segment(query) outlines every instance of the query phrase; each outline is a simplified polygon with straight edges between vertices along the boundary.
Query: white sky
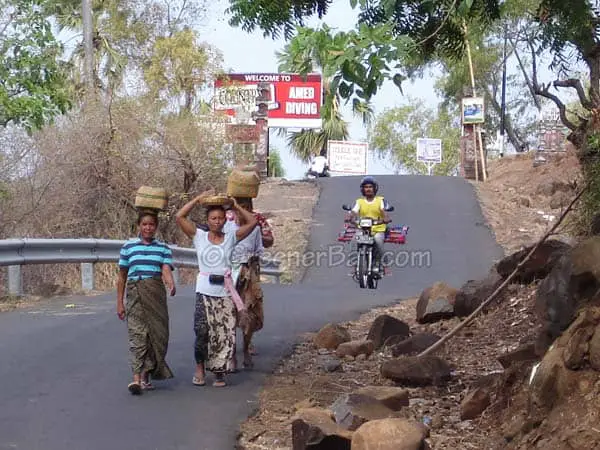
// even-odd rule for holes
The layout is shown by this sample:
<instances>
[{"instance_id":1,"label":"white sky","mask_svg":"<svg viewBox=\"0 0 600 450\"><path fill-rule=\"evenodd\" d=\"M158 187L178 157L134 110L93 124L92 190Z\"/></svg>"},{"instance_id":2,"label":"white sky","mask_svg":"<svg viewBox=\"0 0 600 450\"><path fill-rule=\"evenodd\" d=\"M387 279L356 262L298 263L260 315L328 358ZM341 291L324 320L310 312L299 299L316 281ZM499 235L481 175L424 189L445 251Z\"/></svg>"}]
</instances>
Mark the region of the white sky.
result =
<instances>
[{"instance_id":1,"label":"white sky","mask_svg":"<svg viewBox=\"0 0 600 450\"><path fill-rule=\"evenodd\" d=\"M224 11L229 5L228 0L217 0L211 5L210 20L200 30L200 39L218 48L223 54L224 66L227 71L240 73L251 72L277 73L277 61L275 53L282 50L285 44L284 40L275 41L270 38L263 38L262 32L256 31L251 34L240 29L229 26ZM323 23L340 30L351 30L356 22L357 12L350 7L348 0L335 0L323 21L314 19L307 23L308 26L315 27ZM291 155L283 139L276 136L275 130L271 130L270 145L280 151L287 178L292 179L302 178L308 167ZM372 102L376 114L387 108L397 106L406 102L395 85L389 81L382 88ZM435 106L439 100L434 94L432 78L417 81L412 87L408 84L403 87L405 93L410 92L411 96L421 98L430 106ZM366 131L359 119L354 118L349 107L344 109L344 119L349 122L350 140L359 141L366 141ZM387 161L381 161L370 153L366 169L372 175L393 173L393 165Z\"/></svg>"}]
</instances>

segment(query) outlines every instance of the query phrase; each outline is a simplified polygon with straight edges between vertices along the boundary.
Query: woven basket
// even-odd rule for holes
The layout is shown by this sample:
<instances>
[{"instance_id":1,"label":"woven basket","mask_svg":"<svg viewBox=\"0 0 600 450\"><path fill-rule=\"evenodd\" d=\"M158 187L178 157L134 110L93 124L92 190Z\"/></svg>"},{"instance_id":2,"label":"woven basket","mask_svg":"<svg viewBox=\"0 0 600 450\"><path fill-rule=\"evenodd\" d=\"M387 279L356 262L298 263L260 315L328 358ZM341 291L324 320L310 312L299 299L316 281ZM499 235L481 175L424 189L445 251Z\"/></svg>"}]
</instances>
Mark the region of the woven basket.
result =
<instances>
[{"instance_id":1,"label":"woven basket","mask_svg":"<svg viewBox=\"0 0 600 450\"><path fill-rule=\"evenodd\" d=\"M147 209L156 210L165 210L168 204L168 195L166 190L162 188L151 187L147 186L141 186L136 193L135 202L135 207L139 210Z\"/></svg>"},{"instance_id":2,"label":"woven basket","mask_svg":"<svg viewBox=\"0 0 600 450\"><path fill-rule=\"evenodd\" d=\"M260 178L255 170L244 170L234 169L228 179L227 190L227 194L233 197L237 197L256 198L258 195L260 182Z\"/></svg>"},{"instance_id":3,"label":"woven basket","mask_svg":"<svg viewBox=\"0 0 600 450\"><path fill-rule=\"evenodd\" d=\"M203 207L214 206L222 206L227 207L233 205L233 200L226 195L222 194L218 194L216 195L204 197L200 202Z\"/></svg>"}]
</instances>

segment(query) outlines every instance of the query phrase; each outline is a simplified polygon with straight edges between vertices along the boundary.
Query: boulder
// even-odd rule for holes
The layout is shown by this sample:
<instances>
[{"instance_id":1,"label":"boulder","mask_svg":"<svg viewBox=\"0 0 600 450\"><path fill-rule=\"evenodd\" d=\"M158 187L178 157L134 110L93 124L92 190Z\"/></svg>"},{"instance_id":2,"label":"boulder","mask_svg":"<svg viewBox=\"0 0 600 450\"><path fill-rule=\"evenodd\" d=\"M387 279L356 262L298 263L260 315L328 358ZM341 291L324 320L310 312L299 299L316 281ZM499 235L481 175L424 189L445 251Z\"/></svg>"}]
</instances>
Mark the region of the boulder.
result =
<instances>
[{"instance_id":1,"label":"boulder","mask_svg":"<svg viewBox=\"0 0 600 450\"><path fill-rule=\"evenodd\" d=\"M388 378L399 384L414 387L437 385L442 385L451 379L451 370L449 365L442 359L436 356L431 355L427 355L422 357L408 356L386 361L381 365L381 374L384 378Z\"/></svg>"},{"instance_id":2,"label":"boulder","mask_svg":"<svg viewBox=\"0 0 600 450\"><path fill-rule=\"evenodd\" d=\"M371 421L366 423L356 430L353 436L351 450L422 450L428 447L425 441L429 433L427 427L420 423L413 420L398 418Z\"/></svg>"},{"instance_id":3,"label":"boulder","mask_svg":"<svg viewBox=\"0 0 600 450\"><path fill-rule=\"evenodd\" d=\"M425 332L416 334L398 343L391 347L391 352L394 357L405 355L413 355L418 354L428 348L440 339L440 336L430 333Z\"/></svg>"},{"instance_id":4,"label":"boulder","mask_svg":"<svg viewBox=\"0 0 600 450\"><path fill-rule=\"evenodd\" d=\"M417 322L422 323L430 323L454 317L454 306L456 295L458 290L442 282L436 282L431 286L423 290L416 306L416 314Z\"/></svg>"},{"instance_id":5,"label":"boulder","mask_svg":"<svg viewBox=\"0 0 600 450\"><path fill-rule=\"evenodd\" d=\"M387 386L366 386L356 391L357 394L365 395L376 399L383 403L387 407L394 411L398 411L405 407L409 406L409 392L406 390L399 387Z\"/></svg>"},{"instance_id":6,"label":"boulder","mask_svg":"<svg viewBox=\"0 0 600 450\"><path fill-rule=\"evenodd\" d=\"M560 192L568 193L573 191L572 187L568 184L560 181L547 181L542 183L538 186L536 190L536 194L548 197L552 197L555 193Z\"/></svg>"},{"instance_id":7,"label":"boulder","mask_svg":"<svg viewBox=\"0 0 600 450\"><path fill-rule=\"evenodd\" d=\"M292 421L292 450L351 450L351 441L353 433L341 427L335 423L333 415L331 411L318 408L306 408L298 411Z\"/></svg>"},{"instance_id":8,"label":"boulder","mask_svg":"<svg viewBox=\"0 0 600 450\"><path fill-rule=\"evenodd\" d=\"M559 240L550 239L543 242L536 250L525 264L520 269L513 279L516 283L526 284L545 278L550 272L560 257L571 249L570 245ZM532 249L535 245L531 245L502 259L496 266L497 271L503 279L507 278L517 267L520 262Z\"/></svg>"},{"instance_id":9,"label":"boulder","mask_svg":"<svg viewBox=\"0 0 600 450\"><path fill-rule=\"evenodd\" d=\"M356 341L345 342L339 345L336 351L336 355L341 358L348 356L356 357L359 355L363 354L368 357L373 353L374 349L374 345L373 341L367 340L354 340Z\"/></svg>"},{"instance_id":10,"label":"boulder","mask_svg":"<svg viewBox=\"0 0 600 450\"><path fill-rule=\"evenodd\" d=\"M336 350L340 344L351 341L351 337L348 331L340 325L336 324L327 324L318 332L313 341L317 348L324 349Z\"/></svg>"},{"instance_id":11,"label":"boulder","mask_svg":"<svg viewBox=\"0 0 600 450\"><path fill-rule=\"evenodd\" d=\"M455 315L459 317L465 317L469 315L474 311L502 284L503 279L494 266L485 278L478 280L469 280L460 288L455 297L454 310Z\"/></svg>"},{"instance_id":12,"label":"boulder","mask_svg":"<svg viewBox=\"0 0 600 450\"><path fill-rule=\"evenodd\" d=\"M515 363L518 363L528 361L534 361L540 359L536 353L535 348L535 343L526 343L521 345L514 350L509 352L507 352L497 358L501 365L506 369Z\"/></svg>"},{"instance_id":13,"label":"boulder","mask_svg":"<svg viewBox=\"0 0 600 450\"><path fill-rule=\"evenodd\" d=\"M316 359L316 367L325 372L335 372L342 369L342 361L335 356L331 355L319 355Z\"/></svg>"},{"instance_id":14,"label":"boulder","mask_svg":"<svg viewBox=\"0 0 600 450\"><path fill-rule=\"evenodd\" d=\"M589 361L592 368L600 372L600 325L597 325L594 333L589 343Z\"/></svg>"},{"instance_id":15,"label":"boulder","mask_svg":"<svg viewBox=\"0 0 600 450\"><path fill-rule=\"evenodd\" d=\"M331 406L330 409L333 413L336 423L342 427L351 431L355 430L368 421L392 417L396 417L396 412L386 406L379 400L367 395L355 393L341 395Z\"/></svg>"},{"instance_id":16,"label":"boulder","mask_svg":"<svg viewBox=\"0 0 600 450\"><path fill-rule=\"evenodd\" d=\"M373 342L375 349L381 348L387 339L392 336L402 336L406 337L410 336L410 328L408 324L391 316L385 314L377 317L372 324L368 333L367 339Z\"/></svg>"},{"instance_id":17,"label":"boulder","mask_svg":"<svg viewBox=\"0 0 600 450\"><path fill-rule=\"evenodd\" d=\"M582 309L575 320L553 344L548 350L539 364L534 367L530 380L530 399L536 410L548 411L559 402L566 399L576 390L588 390L595 385L598 376L596 371L582 370L590 358L590 343L596 330L600 324L600 307L587 307Z\"/></svg>"},{"instance_id":18,"label":"boulder","mask_svg":"<svg viewBox=\"0 0 600 450\"><path fill-rule=\"evenodd\" d=\"M573 321L575 313L580 306L593 300L600 287L600 236L594 236L579 243L568 252L561 256L548 276L537 286L535 301L535 311L538 318L543 325L537 340L536 353L541 356L552 343L569 325Z\"/></svg>"}]
</instances>

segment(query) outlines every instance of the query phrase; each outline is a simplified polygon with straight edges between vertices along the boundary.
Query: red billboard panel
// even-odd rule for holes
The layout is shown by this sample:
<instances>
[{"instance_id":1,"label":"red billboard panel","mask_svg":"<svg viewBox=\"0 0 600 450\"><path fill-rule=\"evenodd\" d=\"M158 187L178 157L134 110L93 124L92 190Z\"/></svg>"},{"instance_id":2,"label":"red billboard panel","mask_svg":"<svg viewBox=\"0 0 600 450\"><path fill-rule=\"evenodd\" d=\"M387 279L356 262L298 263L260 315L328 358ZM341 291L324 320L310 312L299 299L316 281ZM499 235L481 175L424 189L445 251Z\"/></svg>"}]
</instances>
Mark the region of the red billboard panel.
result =
<instances>
[{"instance_id":1,"label":"red billboard panel","mask_svg":"<svg viewBox=\"0 0 600 450\"><path fill-rule=\"evenodd\" d=\"M320 74L309 74L305 77L298 74L276 74L250 73L248 74L228 74L215 80L215 92L213 103L215 111L223 111L234 117L239 110L249 112L256 111L256 98L258 94L257 88L259 82L268 83L270 90L270 100L268 104L268 127L285 128L321 128L322 124L321 116L322 98L322 80Z\"/></svg>"}]
</instances>

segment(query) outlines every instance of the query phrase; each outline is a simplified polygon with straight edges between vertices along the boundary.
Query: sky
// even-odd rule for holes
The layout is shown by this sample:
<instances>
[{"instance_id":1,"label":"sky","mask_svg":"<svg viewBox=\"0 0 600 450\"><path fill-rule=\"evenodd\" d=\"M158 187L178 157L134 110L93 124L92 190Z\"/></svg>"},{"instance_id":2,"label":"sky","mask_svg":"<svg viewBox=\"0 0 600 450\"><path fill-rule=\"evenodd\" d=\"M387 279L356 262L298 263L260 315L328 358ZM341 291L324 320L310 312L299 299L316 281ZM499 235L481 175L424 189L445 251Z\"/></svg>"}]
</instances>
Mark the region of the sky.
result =
<instances>
[{"instance_id":1,"label":"sky","mask_svg":"<svg viewBox=\"0 0 600 450\"><path fill-rule=\"evenodd\" d=\"M282 50L285 44L284 40L275 40L263 37L261 31L248 33L239 28L228 26L228 18L224 11L229 5L228 0L217 0L212 3L208 20L199 30L201 40L214 46L222 52L225 70L231 73L245 73L249 72L278 73L277 66L276 52ZM348 0L335 0L329 11L321 21L316 18L306 22L308 27L317 27L323 23L342 32L352 29L356 23L358 11L351 8ZM289 152L284 139L277 136L274 129L270 134L270 145L280 151L287 179L298 179L303 177L308 168L308 164L303 164ZM372 101L375 114L379 113L386 109L405 104L407 100L393 83L387 81ZM410 92L411 96L420 98L429 106L434 107L439 101L433 90L433 78L419 80L403 87L404 92ZM359 118L354 118L348 105L343 109L344 119L349 122L350 140L366 142L367 133ZM393 174L393 164L386 160L381 160L370 150L367 165L368 174Z\"/></svg>"}]
</instances>

